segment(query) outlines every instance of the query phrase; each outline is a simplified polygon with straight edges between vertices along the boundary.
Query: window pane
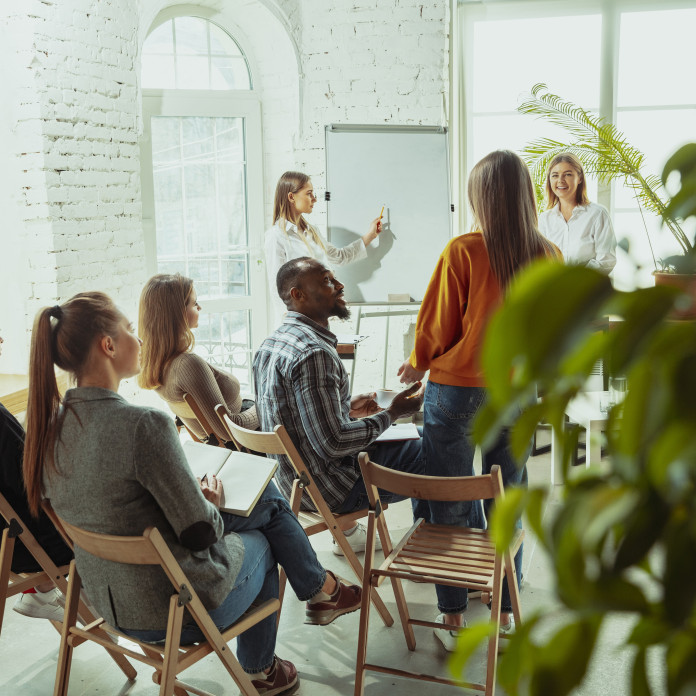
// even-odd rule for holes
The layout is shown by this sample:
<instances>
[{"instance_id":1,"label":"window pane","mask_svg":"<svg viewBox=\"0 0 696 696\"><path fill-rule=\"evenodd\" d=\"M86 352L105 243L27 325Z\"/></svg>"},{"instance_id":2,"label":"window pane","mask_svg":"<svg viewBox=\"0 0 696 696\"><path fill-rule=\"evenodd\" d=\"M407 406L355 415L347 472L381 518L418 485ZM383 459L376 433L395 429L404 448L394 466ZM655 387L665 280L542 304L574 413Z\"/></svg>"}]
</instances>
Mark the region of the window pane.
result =
<instances>
[{"instance_id":1,"label":"window pane","mask_svg":"<svg viewBox=\"0 0 696 696\"><path fill-rule=\"evenodd\" d=\"M244 123L242 118L185 117L158 117L152 119L153 167L158 255L158 267L163 272L179 272L187 274L196 281L198 294L202 297L247 296L249 292L249 259L246 205L246 166L243 144Z\"/></svg>"},{"instance_id":2,"label":"window pane","mask_svg":"<svg viewBox=\"0 0 696 696\"><path fill-rule=\"evenodd\" d=\"M177 56L177 82L176 87L179 89L194 89L209 88L209 61L208 57L191 56Z\"/></svg>"},{"instance_id":3,"label":"window pane","mask_svg":"<svg viewBox=\"0 0 696 696\"><path fill-rule=\"evenodd\" d=\"M174 24L176 47L176 52L178 56L187 55L208 55L208 50L207 21L193 17L179 17L174 19Z\"/></svg>"},{"instance_id":4,"label":"window pane","mask_svg":"<svg viewBox=\"0 0 696 696\"><path fill-rule=\"evenodd\" d=\"M246 59L236 43L224 30L208 21L197 17L178 17L164 23L152 31L144 43L142 59L142 87L169 89L251 89L251 81Z\"/></svg>"},{"instance_id":5,"label":"window pane","mask_svg":"<svg viewBox=\"0 0 696 696\"><path fill-rule=\"evenodd\" d=\"M629 143L643 152L646 156L644 174L653 174L659 177L668 158L680 146L696 139L696 109L679 110L660 110L620 112L617 118L617 126L626 136ZM622 185L615 185L615 206L619 208L631 207L635 206L631 191Z\"/></svg>"},{"instance_id":6,"label":"window pane","mask_svg":"<svg viewBox=\"0 0 696 696\"><path fill-rule=\"evenodd\" d=\"M696 82L693 78L696 67L696 44L694 40L694 29L696 25L696 9L626 13L622 15L620 37L618 106L677 104L696 104Z\"/></svg>"},{"instance_id":7,"label":"window pane","mask_svg":"<svg viewBox=\"0 0 696 696\"><path fill-rule=\"evenodd\" d=\"M597 108L599 99L599 74L601 23L600 14L568 17L549 17L500 21L482 21L474 23L474 37L473 108L475 112L505 111L514 112L519 102L520 95L526 95L534 84L540 82L546 83L551 91L586 108Z\"/></svg>"},{"instance_id":8,"label":"window pane","mask_svg":"<svg viewBox=\"0 0 696 696\"><path fill-rule=\"evenodd\" d=\"M250 365L251 361L251 352L248 346L251 346L249 313L246 309L220 313L207 314L203 306L196 337L194 352L204 359L222 370L232 373L239 379L243 391L248 393L251 385Z\"/></svg>"},{"instance_id":9,"label":"window pane","mask_svg":"<svg viewBox=\"0 0 696 696\"><path fill-rule=\"evenodd\" d=\"M143 55L165 54L170 55L174 55L173 28L173 22L167 21L156 28L149 34L143 47Z\"/></svg>"},{"instance_id":10,"label":"window pane","mask_svg":"<svg viewBox=\"0 0 696 696\"><path fill-rule=\"evenodd\" d=\"M176 85L175 80L175 57L172 55L168 56L164 55L155 55L145 56L144 54L142 62L142 83L144 88L174 89Z\"/></svg>"}]
</instances>

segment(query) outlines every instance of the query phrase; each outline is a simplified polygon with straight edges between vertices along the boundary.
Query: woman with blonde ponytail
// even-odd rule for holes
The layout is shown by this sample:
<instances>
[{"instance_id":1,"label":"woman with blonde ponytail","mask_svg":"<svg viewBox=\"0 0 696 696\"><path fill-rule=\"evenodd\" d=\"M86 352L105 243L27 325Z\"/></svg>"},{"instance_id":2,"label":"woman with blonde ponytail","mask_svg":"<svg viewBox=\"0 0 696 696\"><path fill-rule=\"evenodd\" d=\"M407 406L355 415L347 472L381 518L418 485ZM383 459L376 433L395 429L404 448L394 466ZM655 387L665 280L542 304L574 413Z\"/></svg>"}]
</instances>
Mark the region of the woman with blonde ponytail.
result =
<instances>
[{"instance_id":1,"label":"woman with blonde ponytail","mask_svg":"<svg viewBox=\"0 0 696 696\"><path fill-rule=\"evenodd\" d=\"M71 524L95 532L123 536L141 535L150 525L157 528L221 631L236 621L252 604L278 596L278 564L282 565L297 597L307 601L307 623L326 624L360 606L361 588L343 583L320 565L304 531L286 502L271 483L247 518L219 511L223 484L214 476L203 482L192 477L172 419L161 410L129 404L117 392L121 380L139 374L141 342L129 321L102 292L80 293L63 304L42 310L36 319L30 357L30 401L24 471L30 507L38 511L42 496L49 498L57 514ZM158 642L165 638L172 586L156 567L105 562L76 547L75 561L92 603L107 622L141 641ZM299 680L294 664L275 656L276 616L271 616L237 637L237 657L259 692L269 696L294 690ZM54 374L54 364L74 375L78 386L67 391L61 405ZM186 623L182 630L182 645L204 639L196 623Z\"/></svg>"},{"instance_id":2,"label":"woman with blonde ponytail","mask_svg":"<svg viewBox=\"0 0 696 696\"><path fill-rule=\"evenodd\" d=\"M366 247L375 240L381 231L381 215L370 223L369 231L359 239L344 247L338 248L329 243L303 216L311 213L317 199L309 176L300 172L286 171L279 179L275 193L273 215L273 225L265 234L265 255L271 304L275 309L275 323L279 324L286 310L278 295L276 277L279 269L286 262L296 258L308 256L317 260L330 269L367 257Z\"/></svg>"}]
</instances>

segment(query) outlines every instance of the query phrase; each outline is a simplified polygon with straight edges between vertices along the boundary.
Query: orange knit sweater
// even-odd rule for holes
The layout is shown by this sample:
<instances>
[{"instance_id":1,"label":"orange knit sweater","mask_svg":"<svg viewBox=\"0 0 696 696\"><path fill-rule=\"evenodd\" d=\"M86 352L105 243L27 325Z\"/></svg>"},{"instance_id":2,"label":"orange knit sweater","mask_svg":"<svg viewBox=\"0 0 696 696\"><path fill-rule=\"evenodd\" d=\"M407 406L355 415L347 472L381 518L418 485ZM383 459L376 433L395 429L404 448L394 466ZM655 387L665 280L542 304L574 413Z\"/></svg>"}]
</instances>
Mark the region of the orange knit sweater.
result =
<instances>
[{"instance_id":1,"label":"orange knit sweater","mask_svg":"<svg viewBox=\"0 0 696 696\"><path fill-rule=\"evenodd\" d=\"M416 326L415 346L409 362L418 370L430 370L430 380L441 384L457 386L485 386L478 360L487 321L502 299L499 284L492 271L482 232L473 232L453 238L441 254L423 299Z\"/></svg>"}]
</instances>

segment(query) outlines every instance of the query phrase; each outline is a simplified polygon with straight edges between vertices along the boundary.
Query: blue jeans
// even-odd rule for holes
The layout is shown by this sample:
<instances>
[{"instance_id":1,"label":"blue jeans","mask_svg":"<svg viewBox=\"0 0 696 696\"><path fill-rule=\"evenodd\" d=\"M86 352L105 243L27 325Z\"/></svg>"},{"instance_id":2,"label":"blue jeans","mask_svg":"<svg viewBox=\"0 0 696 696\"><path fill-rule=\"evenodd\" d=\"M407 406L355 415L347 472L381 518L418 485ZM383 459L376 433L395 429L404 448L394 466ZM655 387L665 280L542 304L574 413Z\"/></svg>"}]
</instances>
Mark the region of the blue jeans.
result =
<instances>
[{"instance_id":1,"label":"blue jeans","mask_svg":"<svg viewBox=\"0 0 696 696\"><path fill-rule=\"evenodd\" d=\"M221 512L226 533L237 532L244 543L243 562L232 589L220 606L210 611L209 615L220 630L224 630L238 619L252 603L259 604L269 599L278 597L278 562L285 570L289 581L299 599L303 601L309 599L319 592L326 578L326 572L319 562L304 531L285 500L272 481L264 492L248 518ZM240 635L237 640L237 657L243 669L249 673L261 672L273 664L276 636L276 615L272 614ZM123 630L126 634L146 642L157 642L165 639L166 630ZM181 644L187 644L202 641L204 637L198 626L192 620L182 627Z\"/></svg>"},{"instance_id":2,"label":"blue jeans","mask_svg":"<svg viewBox=\"0 0 696 696\"><path fill-rule=\"evenodd\" d=\"M429 381L426 387L424 403L424 427L423 450L428 476L474 476L473 464L475 445L470 435L474 419L486 398L486 389L481 387L463 387L444 385ZM438 524L457 525L485 529L486 525L484 514L489 515L493 500L484 501L483 507L479 500L468 502L444 502L430 501L430 522ZM504 431L492 447L482 453L482 474L488 474L494 464L499 465L504 486L527 485L526 461L529 455L529 449L520 463L516 462L510 450L508 432ZM467 589L441 585L436 585L439 611L446 614L461 613L467 608L468 598ZM509 591L505 579L501 600L501 611L509 613L512 609ZM515 557L515 569L518 585L521 579L522 546ZM517 520L517 527L521 529L521 520Z\"/></svg>"},{"instance_id":3,"label":"blue jeans","mask_svg":"<svg viewBox=\"0 0 696 696\"><path fill-rule=\"evenodd\" d=\"M416 474L426 474L425 463L422 453L422 440L412 440L376 443L366 448L371 460L378 464L390 469ZM365 509L370 505L362 475L356 482L344 501L334 513L343 514ZM414 519L422 517L427 520L429 516L429 507L427 501L412 499ZM404 496L399 496L391 492L379 489L380 498L383 503L391 503L404 500ZM421 428L418 433L423 434Z\"/></svg>"}]
</instances>

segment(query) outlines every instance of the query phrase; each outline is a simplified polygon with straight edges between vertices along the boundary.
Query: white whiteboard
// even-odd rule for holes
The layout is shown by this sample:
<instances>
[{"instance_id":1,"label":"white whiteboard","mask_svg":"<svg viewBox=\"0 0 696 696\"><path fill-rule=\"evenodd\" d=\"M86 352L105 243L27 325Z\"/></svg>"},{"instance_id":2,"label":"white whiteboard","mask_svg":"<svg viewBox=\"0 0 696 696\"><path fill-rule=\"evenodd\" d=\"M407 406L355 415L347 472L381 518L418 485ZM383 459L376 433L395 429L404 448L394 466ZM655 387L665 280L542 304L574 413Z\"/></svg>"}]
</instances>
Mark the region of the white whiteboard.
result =
<instances>
[{"instance_id":1,"label":"white whiteboard","mask_svg":"<svg viewBox=\"0 0 696 696\"><path fill-rule=\"evenodd\" d=\"M388 294L409 294L414 301L421 301L441 251L451 238L451 211L447 132L445 128L431 127L357 126L331 125L326 127L327 188L328 237L332 244L341 247L363 236L384 205L383 232L367 249L368 258L335 269L337 278L346 286L346 299L353 302L386 302Z\"/></svg>"}]
</instances>

